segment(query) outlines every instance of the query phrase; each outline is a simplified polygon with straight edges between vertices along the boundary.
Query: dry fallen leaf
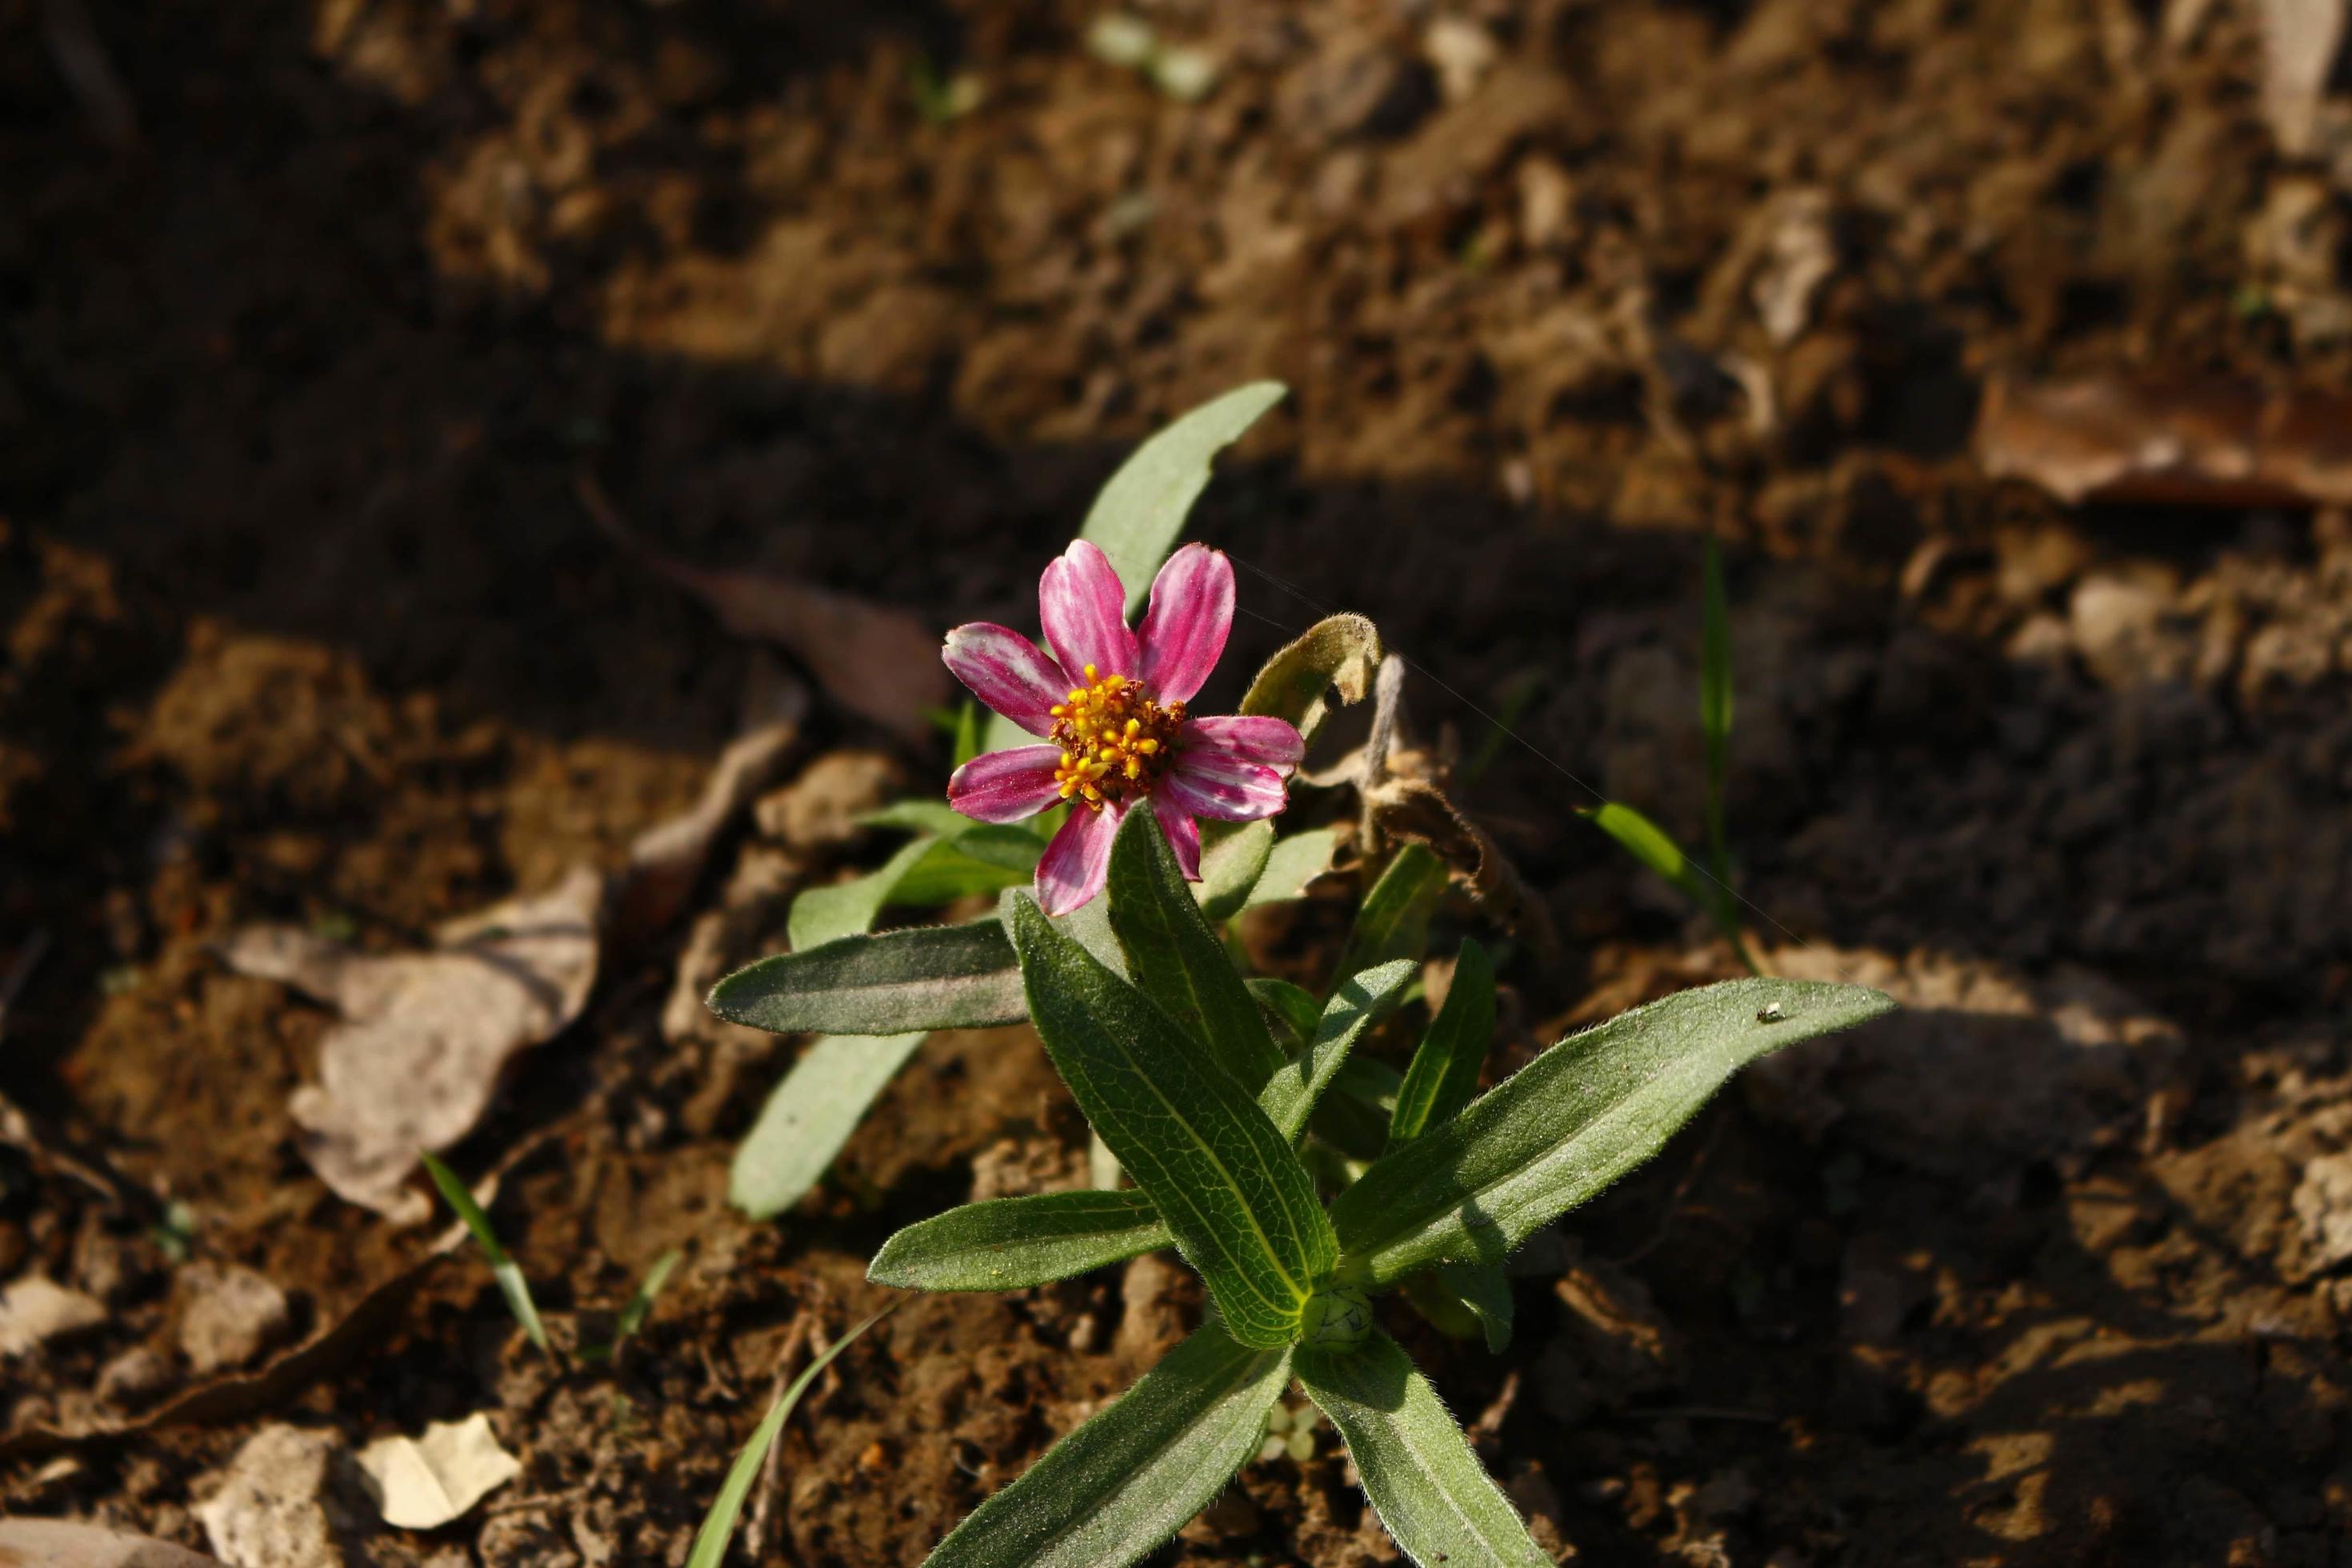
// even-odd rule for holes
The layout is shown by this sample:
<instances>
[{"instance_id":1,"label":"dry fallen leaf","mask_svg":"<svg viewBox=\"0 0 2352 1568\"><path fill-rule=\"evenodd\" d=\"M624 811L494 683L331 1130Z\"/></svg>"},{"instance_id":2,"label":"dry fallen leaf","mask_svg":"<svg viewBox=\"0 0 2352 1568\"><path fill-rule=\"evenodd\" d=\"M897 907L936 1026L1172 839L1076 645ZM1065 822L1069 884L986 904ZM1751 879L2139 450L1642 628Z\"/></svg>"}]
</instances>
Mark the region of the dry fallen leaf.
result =
<instances>
[{"instance_id":1,"label":"dry fallen leaf","mask_svg":"<svg viewBox=\"0 0 2352 1568\"><path fill-rule=\"evenodd\" d=\"M613 930L624 941L665 928L682 910L704 868L716 837L771 783L799 734L807 707L806 687L789 678L764 704L760 721L723 752L695 808L641 834L631 847L628 867L616 902Z\"/></svg>"},{"instance_id":2,"label":"dry fallen leaf","mask_svg":"<svg viewBox=\"0 0 2352 1568\"><path fill-rule=\"evenodd\" d=\"M1988 384L1975 439L1979 461L1990 477L2028 479L2071 504L2089 500L2234 507L2352 504L2352 396L2310 390L2270 390L2239 379L2089 378L2067 382L2015 384L1997 380Z\"/></svg>"},{"instance_id":3,"label":"dry fallen leaf","mask_svg":"<svg viewBox=\"0 0 2352 1568\"><path fill-rule=\"evenodd\" d=\"M60 1285L41 1274L27 1274L0 1289L0 1359L28 1354L47 1342L93 1328L108 1321L103 1304L82 1292Z\"/></svg>"},{"instance_id":4,"label":"dry fallen leaf","mask_svg":"<svg viewBox=\"0 0 2352 1568\"><path fill-rule=\"evenodd\" d=\"M299 1089L291 1100L304 1157L338 1194L406 1224L425 1218L429 1204L407 1184L419 1151L446 1150L470 1131L487 1109L502 1068L517 1052L550 1038L579 1015L594 980L604 879L584 866L547 894L507 902L442 930L437 951L382 956L365 954L297 927L255 927L235 933L221 949L226 961L240 973L286 983L339 1009L344 1016L322 1044L320 1083Z\"/></svg>"},{"instance_id":5,"label":"dry fallen leaf","mask_svg":"<svg viewBox=\"0 0 2352 1568\"><path fill-rule=\"evenodd\" d=\"M2281 151L2292 158L2310 151L2328 81L2346 39L2347 0L2261 0L2263 43L2263 109Z\"/></svg>"},{"instance_id":6,"label":"dry fallen leaf","mask_svg":"<svg viewBox=\"0 0 2352 1568\"><path fill-rule=\"evenodd\" d=\"M520 1474L520 1462L500 1447L484 1413L478 1412L460 1423L430 1423L420 1439L393 1436L375 1440L360 1452L357 1459L386 1522L403 1529L431 1530L461 1517L486 1495Z\"/></svg>"},{"instance_id":7,"label":"dry fallen leaf","mask_svg":"<svg viewBox=\"0 0 2352 1568\"><path fill-rule=\"evenodd\" d=\"M940 658L940 632L903 611L782 575L698 568L657 552L633 533L598 487L583 477L575 487L583 506L607 535L658 573L702 599L729 630L740 636L775 642L792 653L831 694L854 711L908 740L920 740L928 731L927 713L950 700L950 680Z\"/></svg>"},{"instance_id":8,"label":"dry fallen leaf","mask_svg":"<svg viewBox=\"0 0 2352 1568\"><path fill-rule=\"evenodd\" d=\"M209 1563L218 1568L217 1560L148 1537L118 1532L97 1525L60 1521L0 1519L0 1564L7 1568L199 1568Z\"/></svg>"}]
</instances>

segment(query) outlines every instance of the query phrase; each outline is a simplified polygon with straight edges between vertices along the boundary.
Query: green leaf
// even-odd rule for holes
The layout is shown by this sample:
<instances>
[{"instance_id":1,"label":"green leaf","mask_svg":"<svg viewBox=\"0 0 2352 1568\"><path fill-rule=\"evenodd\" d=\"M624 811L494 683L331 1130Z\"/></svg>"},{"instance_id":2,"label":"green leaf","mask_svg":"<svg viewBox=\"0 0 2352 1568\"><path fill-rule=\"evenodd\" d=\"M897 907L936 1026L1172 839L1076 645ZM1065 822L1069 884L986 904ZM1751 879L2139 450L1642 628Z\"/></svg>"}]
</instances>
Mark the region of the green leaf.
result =
<instances>
[{"instance_id":1,"label":"green leaf","mask_svg":"<svg viewBox=\"0 0 2352 1568\"><path fill-rule=\"evenodd\" d=\"M1360 906L1338 972L1343 977L1370 966L1399 959L1420 959L1426 949L1429 925L1451 878L1447 867L1431 850L1416 843L1407 843L1398 850Z\"/></svg>"},{"instance_id":2,"label":"green leaf","mask_svg":"<svg viewBox=\"0 0 2352 1568\"><path fill-rule=\"evenodd\" d=\"M1236 1343L1213 1320L1201 1328L1115 1403L1063 1439L1020 1477L983 1502L926 1560L926 1568L1125 1568L1164 1542L1216 1496L1264 1440L1266 1413L1288 1384L1292 1357L1286 1348L1251 1349Z\"/></svg>"},{"instance_id":3,"label":"green leaf","mask_svg":"<svg viewBox=\"0 0 2352 1568\"><path fill-rule=\"evenodd\" d=\"M1330 1210L1347 1252L1344 1278L1377 1285L1444 1261L1497 1261L1538 1227L1598 1193L1652 1155L1740 1066L1782 1047L1857 1025L1894 1008L1893 999L1868 988L1812 982L1750 978L1690 990L1633 1010L1556 1046L1448 1121L1381 1158Z\"/></svg>"},{"instance_id":4,"label":"green leaf","mask_svg":"<svg viewBox=\"0 0 2352 1568\"><path fill-rule=\"evenodd\" d=\"M614 1351L639 1332L649 1317L655 1304L683 1257L682 1251L674 1248L666 1252L656 1261L625 1307L616 1322L613 1344Z\"/></svg>"},{"instance_id":5,"label":"green leaf","mask_svg":"<svg viewBox=\"0 0 2352 1568\"><path fill-rule=\"evenodd\" d=\"M1135 1188L1117 1191L1073 1191L1003 1198L957 1207L897 1232L872 1260L867 1278L879 1285L936 1291L1013 1290L1060 1279L1172 1245L1172 1238L1147 1194Z\"/></svg>"},{"instance_id":6,"label":"green leaf","mask_svg":"<svg viewBox=\"0 0 2352 1568\"><path fill-rule=\"evenodd\" d=\"M1439 1283L1474 1315L1480 1326L1489 1352L1499 1354L1511 1342L1515 1315L1515 1302L1509 1279L1501 1265L1490 1263L1449 1263L1440 1265L1434 1274Z\"/></svg>"},{"instance_id":7,"label":"green leaf","mask_svg":"<svg viewBox=\"0 0 2352 1568\"><path fill-rule=\"evenodd\" d=\"M1192 885L1194 896L1204 915L1212 921L1225 921L1241 910L1265 870L1275 837L1274 822L1269 818L1250 823L1212 838L1204 833L1201 862L1202 880Z\"/></svg>"},{"instance_id":8,"label":"green leaf","mask_svg":"<svg viewBox=\"0 0 2352 1568\"><path fill-rule=\"evenodd\" d=\"M861 826L896 828L950 840L982 825L956 812L941 799L923 798L893 801L856 819Z\"/></svg>"},{"instance_id":9,"label":"green leaf","mask_svg":"<svg viewBox=\"0 0 2352 1568\"><path fill-rule=\"evenodd\" d=\"M1389 1135L1390 1148L1408 1143L1430 1127L1448 1120L1475 1096L1480 1071L1494 1031L1495 991L1492 967L1482 946L1467 938L1463 942L1447 997L1416 1051L1400 1089Z\"/></svg>"},{"instance_id":10,"label":"green leaf","mask_svg":"<svg viewBox=\"0 0 2352 1568\"><path fill-rule=\"evenodd\" d=\"M1275 978L1252 976L1244 983L1261 1007L1296 1045L1304 1045L1313 1037L1322 1009L1313 994L1291 983Z\"/></svg>"},{"instance_id":11,"label":"green leaf","mask_svg":"<svg viewBox=\"0 0 2352 1568\"><path fill-rule=\"evenodd\" d=\"M886 901L890 907L929 907L973 894L996 894L1007 889L1031 884L1045 845L1023 827L1008 825L975 825L950 839L937 841L890 888Z\"/></svg>"},{"instance_id":12,"label":"green leaf","mask_svg":"<svg viewBox=\"0 0 2352 1568\"><path fill-rule=\"evenodd\" d=\"M952 749L952 766L959 768L980 753L982 743L981 704L970 698L965 698L957 710Z\"/></svg>"},{"instance_id":13,"label":"green leaf","mask_svg":"<svg viewBox=\"0 0 2352 1568\"><path fill-rule=\"evenodd\" d=\"M868 930L901 879L935 847L931 839L918 838L898 849L883 866L871 873L845 882L805 889L794 899L788 919L788 936L793 952L803 952Z\"/></svg>"},{"instance_id":14,"label":"green leaf","mask_svg":"<svg viewBox=\"0 0 2352 1568\"><path fill-rule=\"evenodd\" d=\"M1685 852L1665 831L1636 809L1618 802L1607 802L1596 807L1580 809L1580 814L1610 836L1645 867L1654 871L1705 907L1712 907L1709 894Z\"/></svg>"},{"instance_id":15,"label":"green leaf","mask_svg":"<svg viewBox=\"0 0 2352 1568\"><path fill-rule=\"evenodd\" d=\"M1325 1096L1318 1102L1309 1124L1317 1137L1351 1160L1368 1163L1383 1153L1401 1076L1391 1066L1352 1051L1341 1062Z\"/></svg>"},{"instance_id":16,"label":"green leaf","mask_svg":"<svg viewBox=\"0 0 2352 1568\"><path fill-rule=\"evenodd\" d=\"M1394 1005L1417 967L1411 961L1398 960L1352 975L1341 983L1323 1010L1309 1045L1266 1081L1258 1103L1286 1137L1295 1140L1304 1129L1309 1113L1356 1041Z\"/></svg>"},{"instance_id":17,"label":"green leaf","mask_svg":"<svg viewBox=\"0 0 2352 1568\"><path fill-rule=\"evenodd\" d=\"M1291 722L1310 745L1328 715L1328 698L1335 688L1342 704L1358 702L1370 689L1382 654L1374 623L1360 615L1342 614L1323 619L1276 654L1257 673L1239 706L1241 714L1278 716Z\"/></svg>"},{"instance_id":18,"label":"green leaf","mask_svg":"<svg viewBox=\"0 0 2352 1568\"><path fill-rule=\"evenodd\" d=\"M738 1517L784 1423L806 1390L835 1357L897 1307L893 1305L858 1323L812 1361L778 1398L729 1471L719 1496L697 1534L687 1562L687 1568L719 1568L727 1556L728 1543Z\"/></svg>"},{"instance_id":19,"label":"green leaf","mask_svg":"<svg viewBox=\"0 0 2352 1568\"><path fill-rule=\"evenodd\" d=\"M1428 1382L1391 1340L1377 1331L1361 1347L1346 1352L1303 1349L1295 1357L1297 1377L1315 1404L1331 1419L1346 1442L1368 1498L1391 1537L1415 1563L1450 1568L1551 1568L1552 1556L1533 1539L1503 1493L1483 1468Z\"/></svg>"},{"instance_id":20,"label":"green leaf","mask_svg":"<svg viewBox=\"0 0 2352 1568\"><path fill-rule=\"evenodd\" d=\"M721 1019L776 1033L819 1032L878 1036L934 1029L988 1026L1020 1022L1027 1016L1016 960L1000 922L990 918L962 925L918 927L877 935L846 937L816 948L761 959L718 982L706 1004Z\"/></svg>"},{"instance_id":21,"label":"green leaf","mask_svg":"<svg viewBox=\"0 0 2352 1568\"><path fill-rule=\"evenodd\" d=\"M550 1351L550 1343L525 1278L499 1242L486 1214L462 1181L447 1166L430 1152L419 1151L421 1160L433 1183L472 1235L492 1268L493 1277L511 1312L532 1342L542 1352Z\"/></svg>"},{"instance_id":22,"label":"green leaf","mask_svg":"<svg viewBox=\"0 0 2352 1568\"><path fill-rule=\"evenodd\" d=\"M1078 536L1100 547L1127 589L1126 614L1131 618L1144 608L1154 574L1180 539L1190 510L1209 482L1213 457L1236 440L1286 393L1283 384L1268 381L1244 384L1190 411L1146 440L1117 470L1097 497Z\"/></svg>"},{"instance_id":23,"label":"green leaf","mask_svg":"<svg viewBox=\"0 0 2352 1568\"><path fill-rule=\"evenodd\" d=\"M1243 907L1246 909L1301 899L1310 884L1328 871L1341 836L1336 828L1320 828L1293 834L1276 840L1270 849L1265 868L1250 889Z\"/></svg>"},{"instance_id":24,"label":"green leaf","mask_svg":"<svg viewBox=\"0 0 2352 1568\"><path fill-rule=\"evenodd\" d=\"M1108 915L1136 986L1242 1085L1261 1083L1283 1066L1284 1058L1272 1042L1261 1010L1188 888L1153 811L1135 810L1120 824L1111 850L1107 884Z\"/></svg>"},{"instance_id":25,"label":"green leaf","mask_svg":"<svg viewBox=\"0 0 2352 1568\"><path fill-rule=\"evenodd\" d=\"M1719 543L1711 531L1706 536L1703 562L1703 642L1701 693L1701 721L1706 739L1709 788L1710 840L1718 860L1722 855L1722 795L1727 770L1727 751L1733 716L1732 658L1727 594Z\"/></svg>"},{"instance_id":26,"label":"green leaf","mask_svg":"<svg viewBox=\"0 0 2352 1568\"><path fill-rule=\"evenodd\" d=\"M877 1098L927 1037L918 1030L887 1037L825 1035L810 1043L772 1093L731 1163L730 1200L755 1220L766 1220L792 1206L820 1179Z\"/></svg>"},{"instance_id":27,"label":"green leaf","mask_svg":"<svg viewBox=\"0 0 2352 1568\"><path fill-rule=\"evenodd\" d=\"M1298 1326L1306 1301L1335 1260L1335 1241L1309 1176L1283 1135L1233 1078L1203 1055L1143 995L1051 926L1031 900L1014 894L1013 929L1034 1022L1060 1073L1102 1140L1156 1205L1189 1261L1202 1274L1235 1339L1255 1345L1286 1344Z\"/></svg>"}]
</instances>

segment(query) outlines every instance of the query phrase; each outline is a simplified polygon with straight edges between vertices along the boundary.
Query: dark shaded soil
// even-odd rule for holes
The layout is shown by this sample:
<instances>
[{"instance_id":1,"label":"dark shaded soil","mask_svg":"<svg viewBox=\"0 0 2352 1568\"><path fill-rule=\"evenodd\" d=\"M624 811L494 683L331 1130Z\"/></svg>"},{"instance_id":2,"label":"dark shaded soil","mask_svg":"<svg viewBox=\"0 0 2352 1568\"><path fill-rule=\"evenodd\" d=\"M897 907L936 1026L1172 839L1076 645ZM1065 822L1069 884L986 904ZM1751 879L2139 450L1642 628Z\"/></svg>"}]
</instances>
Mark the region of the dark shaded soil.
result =
<instances>
[{"instance_id":1,"label":"dark shaded soil","mask_svg":"<svg viewBox=\"0 0 2352 1568\"><path fill-rule=\"evenodd\" d=\"M383 949L626 844L694 799L761 653L610 546L574 498L591 476L645 534L698 563L789 571L952 621L1029 618L1033 575L1128 445L1176 411L1257 375L1293 386L1195 514L1245 570L1233 674L1328 606L1364 610L1413 663L1412 717L1475 754L1517 689L1517 735L1465 792L1570 935L1563 964L1510 970L1505 1056L1730 963L1682 906L1570 814L1602 790L1698 838L1697 555L1710 525L1728 544L1739 686L1731 819L1760 939L1780 967L1892 984L1905 1016L1753 1078L1526 1264L1516 1345L1500 1359L1396 1321L1540 1532L1592 1563L2338 1563L2352 1547L2352 1192L2316 1176L2352 1147L2351 522L2339 513L2068 510L1979 475L1967 440L1989 374L2236 371L2340 385L2352 329L2342 282L2345 192L2273 150L2250 8L2063 1L1159 5L1154 22L1222 62L1207 99L1180 103L1086 50L1087 6L331 0L305 7L93 6L143 130L136 152L102 151L44 48L40 5L0 2L0 955L48 944L7 1018L0 1088L59 1144L126 1177L121 1202L0 1143L0 1280L42 1272L104 1300L105 1325L5 1367L0 1432L92 1421L100 1372L142 1343L174 1358L185 1273L155 1228L176 1202L196 1258L250 1265L289 1292L297 1330L331 1322L425 1245L331 1196L295 1153L287 1108L328 1018L278 986L227 974L207 944L256 919L319 923ZM583 1021L530 1057L457 1164L510 1163L495 1213L563 1336L585 1337L670 1247L688 1259L621 1368L551 1371L470 1259L445 1266L365 1353L266 1408L7 1462L0 1511L95 1516L198 1546L213 1475L270 1419L368 1439L485 1408L525 1473L465 1521L354 1550L445 1565L676 1562L798 1331L837 1332L880 1300L859 1263L894 1226L1080 1151L1084 1131L1024 1032L933 1039L799 1214L757 1227L725 1208L727 1158L793 1047L671 1012L688 927L607 959ZM1150 1264L1040 1293L916 1300L846 1355L788 1436L768 1540L797 1563L905 1563L1174 1340L1196 1293ZM1326 1435L1317 1458L1255 1465L1169 1560L1331 1565L1390 1560ZM791 892L873 858L871 843L788 844L744 832L701 889L731 959L779 946ZM978 109L927 120L912 79L978 79ZM1333 925L1316 909L1261 938L1311 965ZM800 753L885 743L826 711Z\"/></svg>"}]
</instances>

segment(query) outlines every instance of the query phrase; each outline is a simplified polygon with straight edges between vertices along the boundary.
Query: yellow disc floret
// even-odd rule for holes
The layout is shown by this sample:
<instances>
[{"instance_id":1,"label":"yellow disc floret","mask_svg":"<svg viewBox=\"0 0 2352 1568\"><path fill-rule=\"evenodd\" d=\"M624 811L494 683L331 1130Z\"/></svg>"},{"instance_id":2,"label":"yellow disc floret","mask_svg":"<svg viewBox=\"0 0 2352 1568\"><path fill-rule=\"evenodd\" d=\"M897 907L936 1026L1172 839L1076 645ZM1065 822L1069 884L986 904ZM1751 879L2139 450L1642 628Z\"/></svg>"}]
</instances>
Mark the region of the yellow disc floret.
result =
<instances>
[{"instance_id":1,"label":"yellow disc floret","mask_svg":"<svg viewBox=\"0 0 2352 1568\"><path fill-rule=\"evenodd\" d=\"M1084 668L1086 686L1070 690L1065 701L1050 708L1055 723L1050 738L1063 752L1055 775L1062 798L1079 802L1092 809L1148 793L1171 761L1177 734L1186 717L1181 701L1161 706L1150 700L1139 684L1120 674L1100 675L1095 664Z\"/></svg>"}]
</instances>

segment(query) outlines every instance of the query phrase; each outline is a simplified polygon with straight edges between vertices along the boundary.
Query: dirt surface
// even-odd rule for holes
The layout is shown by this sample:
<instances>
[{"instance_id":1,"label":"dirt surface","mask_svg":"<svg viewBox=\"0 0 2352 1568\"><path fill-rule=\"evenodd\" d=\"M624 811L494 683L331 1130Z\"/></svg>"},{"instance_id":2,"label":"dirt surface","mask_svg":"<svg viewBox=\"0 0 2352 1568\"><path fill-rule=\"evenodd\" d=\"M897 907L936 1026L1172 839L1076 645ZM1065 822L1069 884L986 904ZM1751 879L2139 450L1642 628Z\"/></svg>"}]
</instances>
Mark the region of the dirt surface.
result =
<instances>
[{"instance_id":1,"label":"dirt surface","mask_svg":"<svg viewBox=\"0 0 2352 1568\"><path fill-rule=\"evenodd\" d=\"M42 945L7 1016L0 1088L39 1133L0 1143L0 1284L47 1279L97 1303L97 1319L0 1366L0 1512L98 1518L193 1546L239 1449L289 1422L335 1451L484 1409L523 1472L463 1521L427 1533L342 1523L348 1561L501 1565L675 1563L781 1370L881 1301L860 1263L893 1228L971 1194L1063 1179L1085 1132L1028 1034L935 1037L799 1212L756 1226L724 1205L730 1150L793 1049L670 1004L720 965L780 947L791 893L874 859L876 844L738 823L682 919L604 956L581 1020L525 1057L455 1164L503 1175L494 1211L564 1343L588 1343L666 1249L687 1261L623 1363L558 1369L524 1342L471 1255L453 1256L314 1370L181 1422L58 1445L33 1435L118 1422L336 1323L429 1244L332 1196L299 1158L288 1107L331 1018L283 986L227 973L212 944L254 921L295 921L383 951L625 847L694 800L766 660L593 526L579 481L680 559L795 574L951 622L1030 619L1034 575L1127 446L1176 411L1254 376L1292 385L1195 514L1242 566L1243 621L1220 685L1327 606L1365 611L1412 662L1412 717L1475 755L1507 706L1517 731L1462 795L1551 906L1568 957L1507 969L1507 1060L1633 1001L1729 972L1702 925L1570 813L1602 790L1698 838L1697 558L1710 525L1728 546L1738 687L1731 823L1759 938L1779 968L1891 985L1906 1015L1754 1072L1653 1165L1525 1257L1517 1343L1498 1359L1391 1314L1544 1539L1591 1563L2339 1563L2352 1549L2352 519L2333 510L2073 510L1980 472L1969 434L1991 376L2238 374L2340 388L2352 344L2344 168L2283 155L2263 111L2255 6L2105 0L1158 4L1150 19L1219 68L1196 102L1088 52L1086 6L330 0L297 6L89 6L139 125L135 148L110 152L44 40L72 3L0 0L0 962ZM957 1517L1141 1370L1200 1310L1188 1280L1153 1261L1045 1291L915 1300L844 1356L785 1438L762 1560L912 1564ZM1391 1562L1326 1431L1317 1458L1255 1464L1166 1559L1206 1564ZM284 1292L268 1344L192 1331L229 1265ZM1257 933L1284 963L1328 963L1336 918L1318 905ZM887 742L821 701L787 771ZM944 752L898 751L909 787L935 787Z\"/></svg>"}]
</instances>

